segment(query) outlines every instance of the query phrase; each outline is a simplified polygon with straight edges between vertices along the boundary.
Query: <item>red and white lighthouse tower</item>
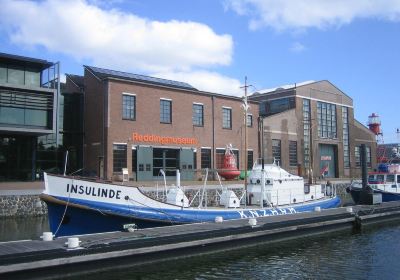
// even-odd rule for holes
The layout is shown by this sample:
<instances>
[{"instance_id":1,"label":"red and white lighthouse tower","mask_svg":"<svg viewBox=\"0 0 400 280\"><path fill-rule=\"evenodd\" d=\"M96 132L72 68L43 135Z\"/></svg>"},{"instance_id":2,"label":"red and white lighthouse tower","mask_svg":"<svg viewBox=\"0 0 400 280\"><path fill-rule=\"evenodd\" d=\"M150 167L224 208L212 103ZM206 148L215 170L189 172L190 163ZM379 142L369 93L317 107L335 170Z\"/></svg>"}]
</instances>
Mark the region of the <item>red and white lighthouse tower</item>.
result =
<instances>
[{"instance_id":1,"label":"red and white lighthouse tower","mask_svg":"<svg viewBox=\"0 0 400 280\"><path fill-rule=\"evenodd\" d=\"M383 142L383 133L381 129L381 122L378 114L372 113L368 118L368 126L371 131L376 135L376 139L378 144L382 144Z\"/></svg>"}]
</instances>

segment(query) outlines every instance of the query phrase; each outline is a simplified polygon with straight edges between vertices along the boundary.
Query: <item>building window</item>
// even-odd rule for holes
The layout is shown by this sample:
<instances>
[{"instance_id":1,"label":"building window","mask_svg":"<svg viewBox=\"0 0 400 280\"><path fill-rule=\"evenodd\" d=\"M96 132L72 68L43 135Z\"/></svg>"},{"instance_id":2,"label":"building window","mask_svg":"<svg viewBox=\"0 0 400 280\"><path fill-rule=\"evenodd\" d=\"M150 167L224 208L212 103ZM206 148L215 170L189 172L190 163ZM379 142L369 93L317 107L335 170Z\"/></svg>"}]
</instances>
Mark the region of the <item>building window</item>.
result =
<instances>
[{"instance_id":1,"label":"building window","mask_svg":"<svg viewBox=\"0 0 400 280\"><path fill-rule=\"evenodd\" d=\"M125 144L113 144L113 172L122 172L122 168L126 168L127 166L127 145Z\"/></svg>"},{"instance_id":2,"label":"building window","mask_svg":"<svg viewBox=\"0 0 400 280\"><path fill-rule=\"evenodd\" d=\"M260 114L266 116L268 116L276 114L292 109L294 109L296 106L295 98L293 97L287 97L289 98L284 98L272 100L261 102L260 107Z\"/></svg>"},{"instance_id":3,"label":"building window","mask_svg":"<svg viewBox=\"0 0 400 280\"><path fill-rule=\"evenodd\" d=\"M343 146L344 164L344 168L349 168L350 166L350 158L349 139L349 131L348 112L348 108L346 107L342 107L342 112L343 132Z\"/></svg>"},{"instance_id":4,"label":"building window","mask_svg":"<svg viewBox=\"0 0 400 280\"><path fill-rule=\"evenodd\" d=\"M281 140L277 139L272 139L272 155L275 161L280 165L282 164L281 159Z\"/></svg>"},{"instance_id":5,"label":"building window","mask_svg":"<svg viewBox=\"0 0 400 280\"><path fill-rule=\"evenodd\" d=\"M337 138L337 134L336 123L337 125L336 116L336 105L322 102L317 102L317 106L318 126L318 136L321 138L327 138L332 139Z\"/></svg>"},{"instance_id":6,"label":"building window","mask_svg":"<svg viewBox=\"0 0 400 280\"><path fill-rule=\"evenodd\" d=\"M247 127L252 127L253 125L253 116L251 114L247 114L247 119L246 121Z\"/></svg>"},{"instance_id":7,"label":"building window","mask_svg":"<svg viewBox=\"0 0 400 280\"><path fill-rule=\"evenodd\" d=\"M247 169L250 170L253 168L254 160L253 151L248 151L247 164Z\"/></svg>"},{"instance_id":8,"label":"building window","mask_svg":"<svg viewBox=\"0 0 400 280\"><path fill-rule=\"evenodd\" d=\"M292 167L296 167L298 163L297 152L297 141L289 141L289 165Z\"/></svg>"},{"instance_id":9,"label":"building window","mask_svg":"<svg viewBox=\"0 0 400 280\"><path fill-rule=\"evenodd\" d=\"M361 165L361 148L360 146L356 146L355 149L355 159L356 167L360 167ZM366 147L366 162L368 167L370 167L372 166L371 157L371 147L367 146Z\"/></svg>"},{"instance_id":10,"label":"building window","mask_svg":"<svg viewBox=\"0 0 400 280\"><path fill-rule=\"evenodd\" d=\"M209 168L210 170L211 166L211 149L201 149L201 169Z\"/></svg>"},{"instance_id":11,"label":"building window","mask_svg":"<svg viewBox=\"0 0 400 280\"><path fill-rule=\"evenodd\" d=\"M193 104L192 115L193 113L192 117L193 125L196 126L203 126L204 124L204 119L203 121L204 116L203 105L201 104Z\"/></svg>"},{"instance_id":12,"label":"building window","mask_svg":"<svg viewBox=\"0 0 400 280\"><path fill-rule=\"evenodd\" d=\"M355 148L355 161L356 167L360 167L361 165L361 161L360 148L361 147L357 146Z\"/></svg>"},{"instance_id":13,"label":"building window","mask_svg":"<svg viewBox=\"0 0 400 280\"><path fill-rule=\"evenodd\" d=\"M304 157L304 166L307 168L311 167L310 166L310 137L311 137L310 133L311 117L310 104L310 100L308 99L303 99L303 127L304 145L303 149Z\"/></svg>"},{"instance_id":14,"label":"building window","mask_svg":"<svg viewBox=\"0 0 400 280\"><path fill-rule=\"evenodd\" d=\"M222 127L225 129L232 129L232 109L230 108L222 108L222 114L223 122Z\"/></svg>"},{"instance_id":15,"label":"building window","mask_svg":"<svg viewBox=\"0 0 400 280\"><path fill-rule=\"evenodd\" d=\"M134 95L128 94L123 94L122 97L122 118L125 120L135 120L136 114L136 103L135 105L136 98Z\"/></svg>"},{"instance_id":16,"label":"building window","mask_svg":"<svg viewBox=\"0 0 400 280\"><path fill-rule=\"evenodd\" d=\"M172 123L172 101L170 100L161 99L160 102L160 122L163 123Z\"/></svg>"}]
</instances>

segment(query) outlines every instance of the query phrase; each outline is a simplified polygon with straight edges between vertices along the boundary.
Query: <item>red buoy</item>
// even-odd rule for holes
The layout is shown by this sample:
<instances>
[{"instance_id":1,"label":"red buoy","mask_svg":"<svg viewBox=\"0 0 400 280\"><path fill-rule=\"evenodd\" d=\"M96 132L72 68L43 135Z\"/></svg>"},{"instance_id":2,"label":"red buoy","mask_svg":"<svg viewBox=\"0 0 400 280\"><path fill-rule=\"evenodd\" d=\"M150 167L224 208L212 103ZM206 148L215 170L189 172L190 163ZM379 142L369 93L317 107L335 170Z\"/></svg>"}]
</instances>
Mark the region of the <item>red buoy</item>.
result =
<instances>
[{"instance_id":1,"label":"red buoy","mask_svg":"<svg viewBox=\"0 0 400 280\"><path fill-rule=\"evenodd\" d=\"M224 157L223 167L221 168L224 170L218 171L219 175L227 180L231 180L239 176L240 172L237 168L235 155L234 155L230 146L227 146Z\"/></svg>"}]
</instances>

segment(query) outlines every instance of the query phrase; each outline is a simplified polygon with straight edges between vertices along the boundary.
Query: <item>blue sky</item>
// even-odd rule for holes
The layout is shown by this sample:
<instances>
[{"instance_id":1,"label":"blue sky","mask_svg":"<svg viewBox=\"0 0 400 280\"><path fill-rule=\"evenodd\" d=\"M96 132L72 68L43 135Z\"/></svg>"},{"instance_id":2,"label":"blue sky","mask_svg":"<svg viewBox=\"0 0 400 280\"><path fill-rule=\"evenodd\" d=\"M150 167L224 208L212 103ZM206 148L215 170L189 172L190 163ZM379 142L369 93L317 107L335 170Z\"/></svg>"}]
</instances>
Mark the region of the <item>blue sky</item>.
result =
<instances>
[{"instance_id":1,"label":"blue sky","mask_svg":"<svg viewBox=\"0 0 400 280\"><path fill-rule=\"evenodd\" d=\"M400 0L262 0L148 0L136 1L120 0L20 1L0 0L0 52L41 58L51 61L60 61L63 73L82 74L84 64L149 75L188 82L201 90L241 96L244 77L258 90L306 81L327 79L354 99L355 117L365 125L368 117L373 111L381 116L385 143L397 141L395 130L400 127L400 119L397 112L399 96L400 68Z\"/></svg>"}]
</instances>

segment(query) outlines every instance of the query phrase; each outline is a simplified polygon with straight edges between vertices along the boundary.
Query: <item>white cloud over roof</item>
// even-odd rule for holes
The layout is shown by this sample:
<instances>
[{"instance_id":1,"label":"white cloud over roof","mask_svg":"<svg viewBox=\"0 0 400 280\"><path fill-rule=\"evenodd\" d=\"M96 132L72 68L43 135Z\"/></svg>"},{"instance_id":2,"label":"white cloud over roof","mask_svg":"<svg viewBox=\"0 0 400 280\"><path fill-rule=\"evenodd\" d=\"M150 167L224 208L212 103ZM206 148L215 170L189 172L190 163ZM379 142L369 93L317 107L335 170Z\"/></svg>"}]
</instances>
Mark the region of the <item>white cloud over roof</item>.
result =
<instances>
[{"instance_id":1,"label":"white cloud over roof","mask_svg":"<svg viewBox=\"0 0 400 280\"><path fill-rule=\"evenodd\" d=\"M218 34L211 28L205 24L189 21L182 21L172 20L163 22L140 17L134 14L114 9L107 9L95 5L96 1L74 0L68 1L56 0L34 1L22 0L24 1L3 1L0 10L0 32L6 35L12 43L19 46L32 48L41 47L53 52L67 55L79 62L89 62L97 66L119 70L143 73L186 73L186 76L199 76L198 71L206 72L211 67L231 65L233 51L233 40L230 34ZM217 92L229 86L224 82L231 83L231 79L212 72L208 72L210 84L199 88L203 89L212 84L216 87L212 91Z\"/></svg>"}]
</instances>

